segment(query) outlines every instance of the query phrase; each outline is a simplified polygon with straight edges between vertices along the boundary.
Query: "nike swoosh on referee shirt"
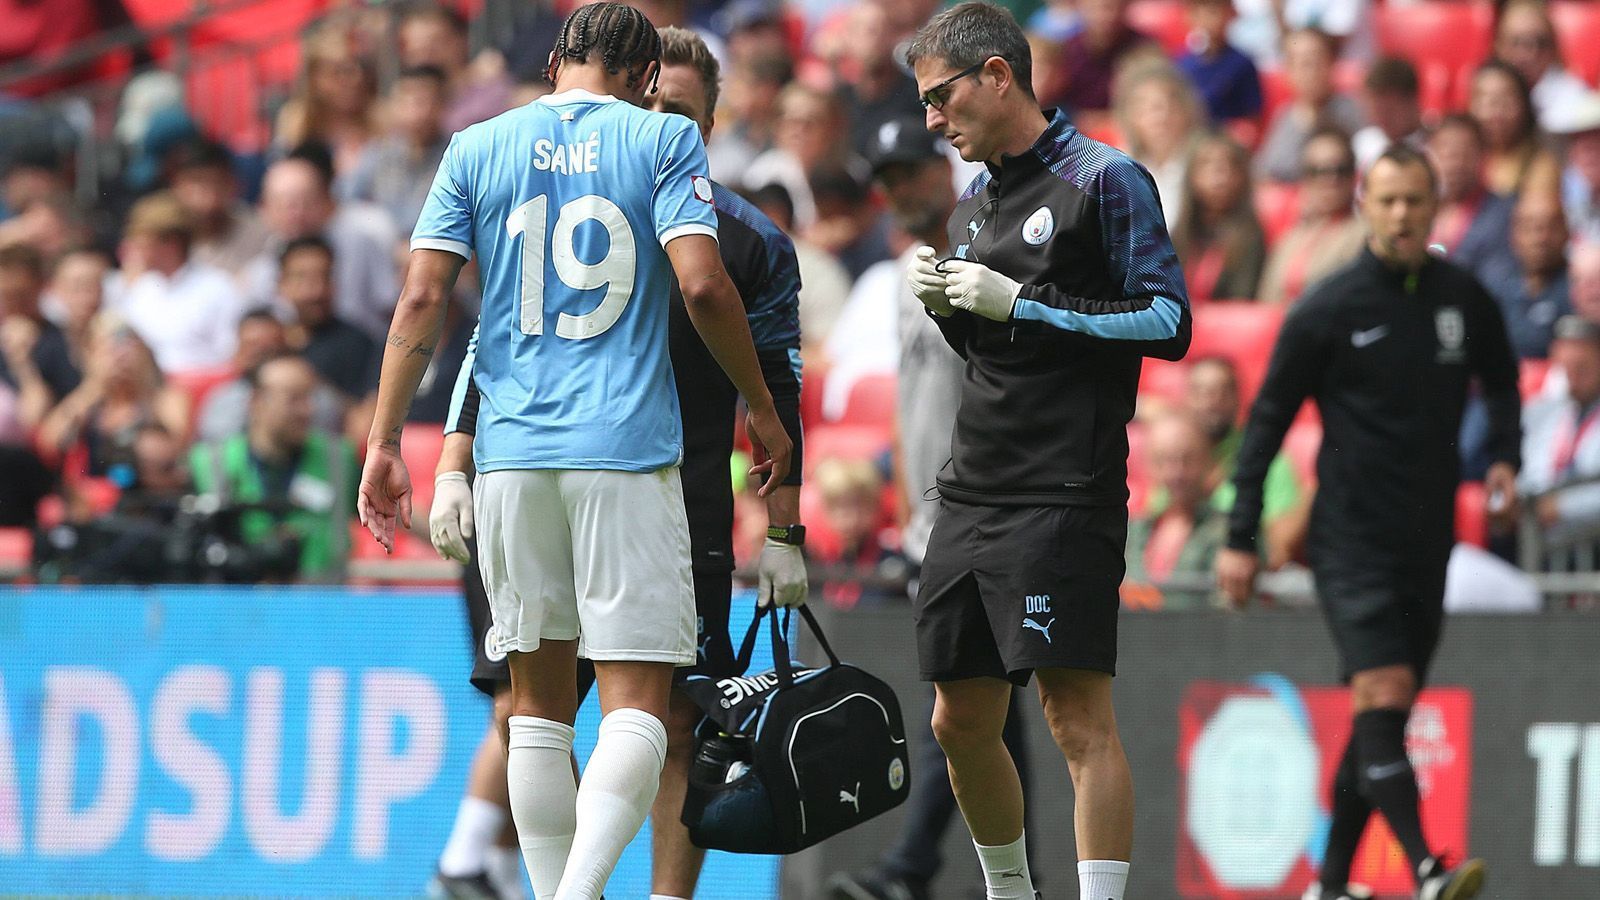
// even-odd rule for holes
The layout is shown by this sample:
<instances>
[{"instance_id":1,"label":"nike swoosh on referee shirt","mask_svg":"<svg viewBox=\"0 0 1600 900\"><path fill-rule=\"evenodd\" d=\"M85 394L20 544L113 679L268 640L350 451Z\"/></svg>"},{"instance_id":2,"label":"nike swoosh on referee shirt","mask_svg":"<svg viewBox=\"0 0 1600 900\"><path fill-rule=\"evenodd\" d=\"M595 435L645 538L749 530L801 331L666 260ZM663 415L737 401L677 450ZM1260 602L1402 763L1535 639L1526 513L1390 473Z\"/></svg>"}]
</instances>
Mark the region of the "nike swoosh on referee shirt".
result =
<instances>
[{"instance_id":1,"label":"nike swoosh on referee shirt","mask_svg":"<svg viewBox=\"0 0 1600 900\"><path fill-rule=\"evenodd\" d=\"M1389 330L1389 325L1381 325L1370 329L1354 331L1351 335L1351 344L1358 349L1365 348L1386 336Z\"/></svg>"}]
</instances>

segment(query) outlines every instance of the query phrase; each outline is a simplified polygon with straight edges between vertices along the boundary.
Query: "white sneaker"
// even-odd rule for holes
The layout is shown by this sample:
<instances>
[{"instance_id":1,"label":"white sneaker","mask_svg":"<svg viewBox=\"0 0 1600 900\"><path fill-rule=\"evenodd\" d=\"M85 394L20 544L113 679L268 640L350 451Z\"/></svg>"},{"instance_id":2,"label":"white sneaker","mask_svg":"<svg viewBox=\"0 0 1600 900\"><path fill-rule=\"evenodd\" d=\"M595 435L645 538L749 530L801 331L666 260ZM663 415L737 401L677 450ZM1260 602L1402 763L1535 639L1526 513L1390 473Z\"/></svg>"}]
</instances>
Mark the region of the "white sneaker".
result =
<instances>
[{"instance_id":1,"label":"white sneaker","mask_svg":"<svg viewBox=\"0 0 1600 900\"><path fill-rule=\"evenodd\" d=\"M1477 896L1483 886L1486 874L1486 864L1480 859L1469 859L1451 869L1441 857L1430 857L1419 866L1417 875L1419 887L1416 896L1418 900L1467 900Z\"/></svg>"}]
</instances>

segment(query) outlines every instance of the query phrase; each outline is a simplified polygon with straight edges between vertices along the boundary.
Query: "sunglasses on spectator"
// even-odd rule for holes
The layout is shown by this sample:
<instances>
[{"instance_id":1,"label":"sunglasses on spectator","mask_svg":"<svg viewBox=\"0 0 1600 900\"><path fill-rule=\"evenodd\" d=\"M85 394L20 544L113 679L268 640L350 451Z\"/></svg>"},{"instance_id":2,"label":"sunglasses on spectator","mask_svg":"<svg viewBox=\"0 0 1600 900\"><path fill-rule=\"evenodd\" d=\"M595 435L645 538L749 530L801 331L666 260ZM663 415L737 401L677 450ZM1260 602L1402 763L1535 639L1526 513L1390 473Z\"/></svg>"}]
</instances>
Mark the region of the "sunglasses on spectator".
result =
<instances>
[{"instance_id":1,"label":"sunglasses on spectator","mask_svg":"<svg viewBox=\"0 0 1600 900\"><path fill-rule=\"evenodd\" d=\"M1307 166L1303 168L1303 177L1308 178L1331 177L1348 177L1354 175L1355 167L1350 164L1341 164L1332 166Z\"/></svg>"},{"instance_id":2,"label":"sunglasses on spectator","mask_svg":"<svg viewBox=\"0 0 1600 900\"><path fill-rule=\"evenodd\" d=\"M972 65L932 87L922 94L920 98L921 105L925 109L941 110L948 101L952 87L955 83L964 78L979 72L987 61Z\"/></svg>"}]
</instances>

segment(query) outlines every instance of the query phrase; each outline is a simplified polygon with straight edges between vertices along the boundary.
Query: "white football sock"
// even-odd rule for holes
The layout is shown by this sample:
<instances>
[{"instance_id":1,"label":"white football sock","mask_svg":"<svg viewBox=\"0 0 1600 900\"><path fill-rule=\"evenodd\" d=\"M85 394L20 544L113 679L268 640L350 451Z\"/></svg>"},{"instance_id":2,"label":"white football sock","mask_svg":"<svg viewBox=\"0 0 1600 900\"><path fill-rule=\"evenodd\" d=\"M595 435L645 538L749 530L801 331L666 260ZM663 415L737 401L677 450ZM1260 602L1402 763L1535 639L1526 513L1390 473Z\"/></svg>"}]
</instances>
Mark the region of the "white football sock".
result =
<instances>
[{"instance_id":1,"label":"white football sock","mask_svg":"<svg viewBox=\"0 0 1600 900\"><path fill-rule=\"evenodd\" d=\"M450 836L438 862L439 873L451 877L464 877L478 874L486 871L486 852L504 825L506 812L493 802L469 795L462 798Z\"/></svg>"},{"instance_id":2,"label":"white football sock","mask_svg":"<svg viewBox=\"0 0 1600 900\"><path fill-rule=\"evenodd\" d=\"M485 870L491 884L504 900L528 900L528 883L524 873L524 863L519 848L492 846L486 851Z\"/></svg>"},{"instance_id":3,"label":"white football sock","mask_svg":"<svg viewBox=\"0 0 1600 900\"><path fill-rule=\"evenodd\" d=\"M974 843L982 866L986 889L986 900L1034 900L1035 895L1025 849L1026 836L1024 832L1016 841L1002 846L985 846Z\"/></svg>"},{"instance_id":4,"label":"white football sock","mask_svg":"<svg viewBox=\"0 0 1600 900\"><path fill-rule=\"evenodd\" d=\"M576 787L571 762L574 728L559 722L530 716L512 716L509 720L509 746L507 765L509 795L520 846L536 899L547 900L554 897L568 858L576 823Z\"/></svg>"},{"instance_id":5,"label":"white football sock","mask_svg":"<svg viewBox=\"0 0 1600 900\"><path fill-rule=\"evenodd\" d=\"M603 717L596 745L585 768L577 796L577 826L566 869L555 896L557 900L597 900L625 846L639 833L656 795L667 748L667 734L661 720L639 709L619 708Z\"/></svg>"},{"instance_id":6,"label":"white football sock","mask_svg":"<svg viewBox=\"0 0 1600 900\"><path fill-rule=\"evenodd\" d=\"M649 897L649 900L689 900L689 898L681 898L668 895L652 893Z\"/></svg>"},{"instance_id":7,"label":"white football sock","mask_svg":"<svg viewBox=\"0 0 1600 900\"><path fill-rule=\"evenodd\" d=\"M1080 886L1080 899L1085 900L1124 900L1124 894L1130 867L1129 862L1110 860L1085 860L1078 863Z\"/></svg>"}]
</instances>

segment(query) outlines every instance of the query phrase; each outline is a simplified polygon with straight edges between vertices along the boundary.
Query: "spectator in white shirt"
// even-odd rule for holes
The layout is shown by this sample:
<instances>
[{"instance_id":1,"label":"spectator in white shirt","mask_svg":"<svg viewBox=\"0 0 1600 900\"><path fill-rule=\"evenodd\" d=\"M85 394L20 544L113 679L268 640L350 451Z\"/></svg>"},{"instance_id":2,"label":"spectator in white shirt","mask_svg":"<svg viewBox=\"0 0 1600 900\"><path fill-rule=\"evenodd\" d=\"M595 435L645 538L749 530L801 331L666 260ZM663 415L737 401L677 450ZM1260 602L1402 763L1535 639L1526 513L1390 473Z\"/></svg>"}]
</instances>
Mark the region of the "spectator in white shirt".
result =
<instances>
[{"instance_id":1,"label":"spectator in white shirt","mask_svg":"<svg viewBox=\"0 0 1600 900\"><path fill-rule=\"evenodd\" d=\"M1564 105L1585 95L1591 89L1583 80L1562 68L1555 29L1542 0L1513 0L1501 10L1493 51L1495 56L1517 68L1531 88L1532 99L1541 123L1549 131L1551 114Z\"/></svg>"},{"instance_id":2,"label":"spectator in white shirt","mask_svg":"<svg viewBox=\"0 0 1600 900\"><path fill-rule=\"evenodd\" d=\"M197 233L194 219L172 194L164 192L143 197L130 211L121 248L125 289L116 305L123 318L152 351L162 372L171 374L226 365L232 355L236 323L244 309L237 285L224 271L190 259L190 249Z\"/></svg>"},{"instance_id":3,"label":"spectator in white shirt","mask_svg":"<svg viewBox=\"0 0 1600 900\"><path fill-rule=\"evenodd\" d=\"M262 190L262 214L273 239L267 249L250 264L246 277L251 305L273 305L286 314L289 309L277 298L278 274L281 255L289 241L319 235L333 247L335 256L334 278L337 314L378 341L384 341L397 298L396 252L397 235L386 213L379 208L358 202L337 203L331 193L332 167L327 155L300 149L268 168Z\"/></svg>"},{"instance_id":4,"label":"spectator in white shirt","mask_svg":"<svg viewBox=\"0 0 1600 900\"><path fill-rule=\"evenodd\" d=\"M1550 362L1564 372L1567 388L1563 394L1545 397L1526 407L1523 417L1523 467L1519 477L1519 490L1532 498L1541 525L1548 529L1600 520L1600 483L1591 483L1600 476L1600 326L1572 314L1557 320ZM1592 482L1554 493L1549 492L1573 482Z\"/></svg>"}]
</instances>

